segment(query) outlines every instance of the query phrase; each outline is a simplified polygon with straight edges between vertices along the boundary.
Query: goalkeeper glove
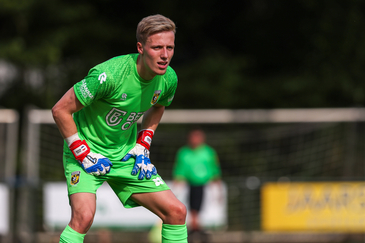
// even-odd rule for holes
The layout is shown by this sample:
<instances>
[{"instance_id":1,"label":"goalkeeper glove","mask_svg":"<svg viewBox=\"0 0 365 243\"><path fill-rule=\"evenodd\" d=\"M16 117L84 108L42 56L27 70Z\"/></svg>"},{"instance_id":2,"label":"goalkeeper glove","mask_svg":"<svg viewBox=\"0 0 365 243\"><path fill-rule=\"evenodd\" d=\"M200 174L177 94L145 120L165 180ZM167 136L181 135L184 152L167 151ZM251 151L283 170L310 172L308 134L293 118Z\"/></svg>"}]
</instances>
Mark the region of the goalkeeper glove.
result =
<instances>
[{"instance_id":1,"label":"goalkeeper glove","mask_svg":"<svg viewBox=\"0 0 365 243\"><path fill-rule=\"evenodd\" d=\"M149 151L152 140L153 134L154 136L154 131L150 129L141 130L138 134L137 141L135 147L131 150L124 157L121 161L126 161L132 157L136 159L134 166L131 173L132 175L136 175L140 171L138 178L139 180L143 180L144 177L151 180L152 175L157 175L157 170L154 165L150 161L149 156L150 152Z\"/></svg>"},{"instance_id":2,"label":"goalkeeper glove","mask_svg":"<svg viewBox=\"0 0 365 243\"><path fill-rule=\"evenodd\" d=\"M96 176L108 174L112 165L109 159L100 154L94 153L91 152L89 147L85 140L81 141L77 133L72 136L66 139L66 143L67 142L71 151L82 167L87 173Z\"/></svg>"}]
</instances>

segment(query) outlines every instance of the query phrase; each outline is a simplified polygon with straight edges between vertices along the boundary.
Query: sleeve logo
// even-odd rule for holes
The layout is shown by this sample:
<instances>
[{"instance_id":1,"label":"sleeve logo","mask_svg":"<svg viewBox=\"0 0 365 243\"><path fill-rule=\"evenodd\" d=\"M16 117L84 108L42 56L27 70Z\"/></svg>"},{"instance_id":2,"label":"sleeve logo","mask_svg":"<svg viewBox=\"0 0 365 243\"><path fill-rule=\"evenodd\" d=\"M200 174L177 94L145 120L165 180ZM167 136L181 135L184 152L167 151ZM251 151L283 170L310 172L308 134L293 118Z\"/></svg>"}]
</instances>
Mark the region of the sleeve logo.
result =
<instances>
[{"instance_id":1,"label":"sleeve logo","mask_svg":"<svg viewBox=\"0 0 365 243\"><path fill-rule=\"evenodd\" d=\"M100 85L101 84L106 81L107 76L105 72L103 72L103 73L99 75L98 80L100 81Z\"/></svg>"},{"instance_id":2,"label":"sleeve logo","mask_svg":"<svg viewBox=\"0 0 365 243\"><path fill-rule=\"evenodd\" d=\"M92 99L94 98L92 94L88 88L86 82L84 78L82 81L82 83L79 88L81 93L84 98L87 98L88 97Z\"/></svg>"}]
</instances>

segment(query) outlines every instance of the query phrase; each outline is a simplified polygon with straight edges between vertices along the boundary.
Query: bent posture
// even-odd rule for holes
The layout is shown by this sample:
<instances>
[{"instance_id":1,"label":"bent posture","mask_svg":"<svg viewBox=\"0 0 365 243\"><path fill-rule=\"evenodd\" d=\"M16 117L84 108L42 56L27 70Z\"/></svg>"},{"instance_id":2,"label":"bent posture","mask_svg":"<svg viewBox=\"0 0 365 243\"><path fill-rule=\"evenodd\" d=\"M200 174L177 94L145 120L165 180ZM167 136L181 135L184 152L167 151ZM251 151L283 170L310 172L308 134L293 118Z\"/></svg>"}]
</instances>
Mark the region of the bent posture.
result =
<instances>
[{"instance_id":1,"label":"bent posture","mask_svg":"<svg viewBox=\"0 0 365 243\"><path fill-rule=\"evenodd\" d=\"M186 208L174 195L158 174L156 169L149 159L149 150L156 129L164 112L165 106L171 105L177 85L177 75L169 65L174 53L175 31L175 24L170 19L160 15L152 15L141 20L137 27L137 47L138 53L119 56L113 58L92 68L86 77L68 90L52 109L52 114L61 134L65 140L63 162L68 188L68 194L72 212L70 221L60 236L60 242L81 243L92 224L96 209L96 191L105 181L109 184L115 193L126 208L143 206L157 215L163 220L162 235L162 243L178 242L187 243L187 231L185 222L186 214ZM137 135L137 120L143 116L141 128Z\"/></svg>"}]
</instances>

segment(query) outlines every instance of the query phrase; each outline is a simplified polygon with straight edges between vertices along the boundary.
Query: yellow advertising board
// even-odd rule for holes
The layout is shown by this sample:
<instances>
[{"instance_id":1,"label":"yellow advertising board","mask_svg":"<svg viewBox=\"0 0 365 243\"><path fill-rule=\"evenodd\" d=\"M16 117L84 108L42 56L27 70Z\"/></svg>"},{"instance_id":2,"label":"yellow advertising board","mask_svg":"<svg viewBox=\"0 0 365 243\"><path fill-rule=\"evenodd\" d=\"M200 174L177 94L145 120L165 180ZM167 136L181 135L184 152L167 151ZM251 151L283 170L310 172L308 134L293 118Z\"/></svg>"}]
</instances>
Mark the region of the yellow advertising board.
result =
<instances>
[{"instance_id":1,"label":"yellow advertising board","mask_svg":"<svg viewBox=\"0 0 365 243\"><path fill-rule=\"evenodd\" d=\"M277 183L267 183L263 185L261 192L261 201L262 229L269 231L320 231L343 232L365 232L365 182L313 182L309 183L305 182L301 183L279 182Z\"/></svg>"}]
</instances>

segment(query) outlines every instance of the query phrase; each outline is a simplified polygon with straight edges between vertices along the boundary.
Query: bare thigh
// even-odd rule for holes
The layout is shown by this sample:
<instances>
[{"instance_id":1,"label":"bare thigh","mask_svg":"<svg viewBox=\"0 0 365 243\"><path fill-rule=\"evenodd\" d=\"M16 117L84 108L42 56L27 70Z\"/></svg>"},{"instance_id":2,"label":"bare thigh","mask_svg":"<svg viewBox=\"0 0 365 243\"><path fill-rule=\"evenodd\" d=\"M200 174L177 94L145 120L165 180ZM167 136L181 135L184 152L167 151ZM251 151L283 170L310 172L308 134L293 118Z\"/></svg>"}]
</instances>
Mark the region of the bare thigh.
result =
<instances>
[{"instance_id":1,"label":"bare thigh","mask_svg":"<svg viewBox=\"0 0 365 243\"><path fill-rule=\"evenodd\" d=\"M71 212L72 212L71 216L71 220L69 224L71 228L80 233L86 233L91 226L93 221L96 209L96 198L95 194L91 193L77 193L70 195Z\"/></svg>"},{"instance_id":2,"label":"bare thigh","mask_svg":"<svg viewBox=\"0 0 365 243\"><path fill-rule=\"evenodd\" d=\"M148 209L162 219L163 222L167 224L185 224L186 213L186 209L185 205L180 202L172 192L170 189L165 191L145 193L138 193L132 194L131 199Z\"/></svg>"}]
</instances>

